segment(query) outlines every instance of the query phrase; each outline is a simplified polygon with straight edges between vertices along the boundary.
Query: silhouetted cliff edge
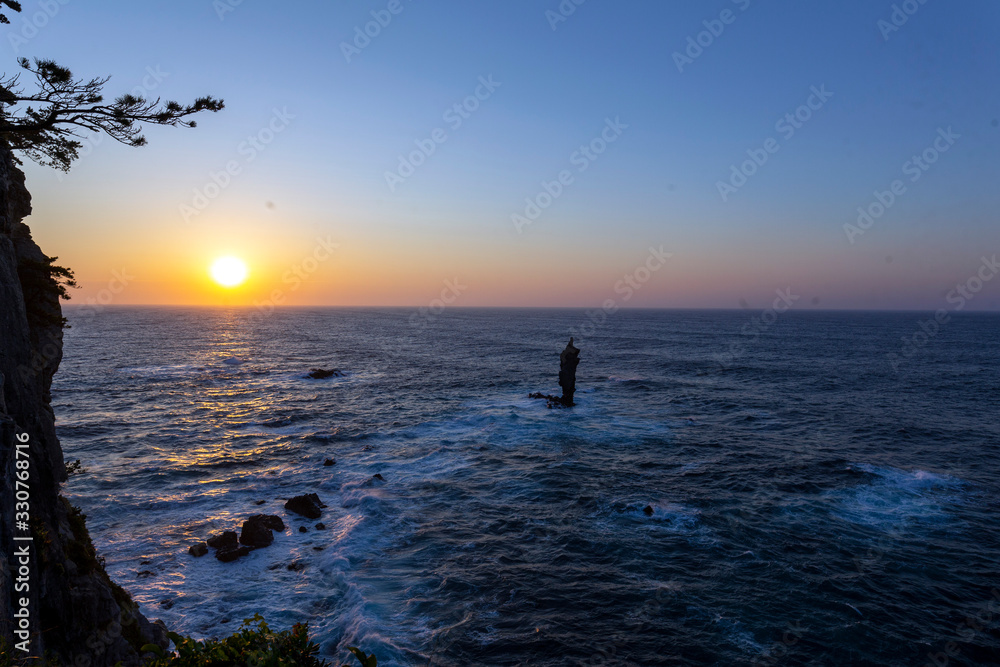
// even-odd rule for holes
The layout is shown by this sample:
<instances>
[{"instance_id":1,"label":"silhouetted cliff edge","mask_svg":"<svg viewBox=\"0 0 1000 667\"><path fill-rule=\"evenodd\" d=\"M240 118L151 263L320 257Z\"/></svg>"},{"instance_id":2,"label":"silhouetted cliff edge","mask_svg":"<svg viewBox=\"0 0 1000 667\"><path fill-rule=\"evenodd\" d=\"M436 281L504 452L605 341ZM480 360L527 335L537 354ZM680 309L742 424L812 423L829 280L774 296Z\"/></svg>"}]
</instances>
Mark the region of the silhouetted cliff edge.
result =
<instances>
[{"instance_id":1,"label":"silhouetted cliff edge","mask_svg":"<svg viewBox=\"0 0 1000 667\"><path fill-rule=\"evenodd\" d=\"M30 195L8 149L0 145L0 385L0 622L0 649L14 659L44 655L59 658L62 665L138 665L139 647L150 642L166 646L164 628L145 619L126 592L110 580L94 551L82 515L59 495L59 485L66 477L62 451L55 433L50 387L62 357L62 315L59 299L59 286L50 272L48 259L32 239L29 228L21 221L32 212ZM17 462L29 460L28 474L29 531L22 530L17 522L18 500ZM23 635L18 637L25 599L30 633L30 654L21 652ZM30 458L18 457L17 446L26 434ZM31 545L27 575L22 568L24 545ZM32 541L14 539L31 535Z\"/></svg>"}]
</instances>

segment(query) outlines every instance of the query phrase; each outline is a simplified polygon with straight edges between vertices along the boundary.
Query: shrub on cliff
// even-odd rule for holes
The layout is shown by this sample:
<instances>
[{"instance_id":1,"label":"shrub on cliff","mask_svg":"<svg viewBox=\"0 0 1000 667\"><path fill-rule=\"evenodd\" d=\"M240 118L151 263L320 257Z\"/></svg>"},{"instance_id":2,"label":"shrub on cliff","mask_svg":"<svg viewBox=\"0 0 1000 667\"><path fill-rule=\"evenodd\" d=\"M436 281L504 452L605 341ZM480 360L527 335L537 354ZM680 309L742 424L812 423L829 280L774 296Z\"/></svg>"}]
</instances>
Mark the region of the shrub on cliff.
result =
<instances>
[{"instance_id":1,"label":"shrub on cliff","mask_svg":"<svg viewBox=\"0 0 1000 667\"><path fill-rule=\"evenodd\" d=\"M73 270L53 264L59 258L45 256L43 261L25 258L20 261L17 267L18 277L22 287L29 324L33 326L66 325L65 318L53 313L46 307L51 298L66 300L70 299L68 288L78 287Z\"/></svg>"},{"instance_id":2,"label":"shrub on cliff","mask_svg":"<svg viewBox=\"0 0 1000 667\"><path fill-rule=\"evenodd\" d=\"M244 665L256 667L329 667L329 662L316 656L320 647L309 640L307 624L296 624L290 631L272 632L259 614L244 621L239 632L223 640L210 640L201 642L172 633L167 634L175 646L175 652L170 655L155 645L144 646L143 650L158 655L147 667L229 667L235 665ZM370 656L353 647L349 648L362 667L377 667L377 661L374 655Z\"/></svg>"}]
</instances>

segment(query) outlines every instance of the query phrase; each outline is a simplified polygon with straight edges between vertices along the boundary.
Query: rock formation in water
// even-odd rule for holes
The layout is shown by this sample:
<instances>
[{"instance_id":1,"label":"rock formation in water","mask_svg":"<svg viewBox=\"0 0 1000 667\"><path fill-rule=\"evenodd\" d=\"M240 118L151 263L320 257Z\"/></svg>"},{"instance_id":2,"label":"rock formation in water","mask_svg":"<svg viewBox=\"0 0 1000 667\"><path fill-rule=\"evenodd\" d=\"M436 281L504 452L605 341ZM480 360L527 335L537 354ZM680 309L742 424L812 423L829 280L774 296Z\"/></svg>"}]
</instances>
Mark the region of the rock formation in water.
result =
<instances>
[{"instance_id":1,"label":"rock formation in water","mask_svg":"<svg viewBox=\"0 0 1000 667\"><path fill-rule=\"evenodd\" d=\"M344 373L337 369L329 369L313 368L307 376L312 379L325 379L331 377L344 377Z\"/></svg>"},{"instance_id":2,"label":"rock formation in water","mask_svg":"<svg viewBox=\"0 0 1000 667\"><path fill-rule=\"evenodd\" d=\"M559 383L563 391L562 402L566 407L570 407L574 405L574 400L576 376L576 369L579 363L579 358L580 350L574 346L572 336L566 347L560 354L560 362Z\"/></svg>"},{"instance_id":3,"label":"rock formation in water","mask_svg":"<svg viewBox=\"0 0 1000 667\"><path fill-rule=\"evenodd\" d=\"M284 524L278 516L258 514L250 517L243 523L240 534L239 542L244 545L255 548L267 547L274 542L272 530L284 531Z\"/></svg>"},{"instance_id":4,"label":"rock formation in water","mask_svg":"<svg viewBox=\"0 0 1000 667\"><path fill-rule=\"evenodd\" d=\"M235 531L224 531L223 533L217 534L207 539L207 546L216 549L236 549L240 541L238 535Z\"/></svg>"},{"instance_id":5,"label":"rock formation in water","mask_svg":"<svg viewBox=\"0 0 1000 667\"><path fill-rule=\"evenodd\" d=\"M56 436L50 390L53 377L62 358L62 315L59 299L59 285L52 274L51 261L32 239L29 228L21 221L31 213L30 196L8 148L0 145L0 388L0 594L0 639L14 658L46 653L66 664L112 665L119 661L127 666L140 664L140 647L150 642L166 646L165 627L148 622L126 591L109 579L89 537L84 515L60 495L60 483L67 479L62 451ZM27 516L16 514L25 508L17 502L27 502Z\"/></svg>"},{"instance_id":6,"label":"rock formation in water","mask_svg":"<svg viewBox=\"0 0 1000 667\"><path fill-rule=\"evenodd\" d=\"M560 360L559 383L564 393L559 397L539 392L529 393L528 397L534 399L542 399L546 400L548 408L562 408L575 406L574 399L576 375L576 369L579 363L579 356L580 350L573 345L573 338L571 337L567 346L560 354Z\"/></svg>"},{"instance_id":7,"label":"rock formation in water","mask_svg":"<svg viewBox=\"0 0 1000 667\"><path fill-rule=\"evenodd\" d=\"M322 508L327 506L319 499L318 494L312 493L294 497L287 501L284 506L287 510L310 519L317 519L321 517L322 513Z\"/></svg>"}]
</instances>

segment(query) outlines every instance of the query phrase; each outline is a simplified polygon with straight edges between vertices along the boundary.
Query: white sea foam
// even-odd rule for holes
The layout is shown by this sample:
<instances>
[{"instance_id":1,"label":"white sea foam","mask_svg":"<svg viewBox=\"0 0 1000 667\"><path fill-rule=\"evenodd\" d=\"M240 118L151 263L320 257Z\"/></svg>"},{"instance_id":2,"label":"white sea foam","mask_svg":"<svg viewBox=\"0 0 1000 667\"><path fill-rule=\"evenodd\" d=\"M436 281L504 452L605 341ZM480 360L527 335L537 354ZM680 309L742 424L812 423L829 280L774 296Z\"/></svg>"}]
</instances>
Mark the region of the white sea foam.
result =
<instances>
[{"instance_id":1,"label":"white sea foam","mask_svg":"<svg viewBox=\"0 0 1000 667\"><path fill-rule=\"evenodd\" d=\"M852 522L884 530L897 529L915 524L947 521L950 516L950 506L957 501L965 482L957 478L921 470L907 470L860 463L851 466L872 475L871 480L833 494L835 515Z\"/></svg>"}]
</instances>

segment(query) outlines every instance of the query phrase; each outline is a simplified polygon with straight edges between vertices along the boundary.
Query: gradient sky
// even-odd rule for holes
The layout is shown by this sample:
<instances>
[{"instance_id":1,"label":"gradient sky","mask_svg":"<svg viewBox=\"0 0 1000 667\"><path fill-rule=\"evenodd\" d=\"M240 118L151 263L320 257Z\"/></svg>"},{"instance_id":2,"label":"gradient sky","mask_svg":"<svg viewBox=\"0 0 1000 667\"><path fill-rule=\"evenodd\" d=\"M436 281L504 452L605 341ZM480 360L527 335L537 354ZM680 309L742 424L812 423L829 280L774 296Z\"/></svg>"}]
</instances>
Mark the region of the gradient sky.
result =
<instances>
[{"instance_id":1,"label":"gradient sky","mask_svg":"<svg viewBox=\"0 0 1000 667\"><path fill-rule=\"evenodd\" d=\"M1000 150L1000 4L925 0L898 30L885 34L878 21L891 21L894 2L865 0L820 3L737 0L672 2L587 0L552 28L559 0L450 1L400 0L402 9L349 63L341 48L390 1L284 4L246 0L203 0L67 2L36 31L26 26L44 5L29 0L4 32L31 38L5 43L9 73L17 56L54 58L82 77L112 75L109 97L146 84L149 95L186 102L203 93L225 98L227 110L200 118L197 129L151 128L146 148L131 149L106 139L87 149L68 175L26 164L35 211L28 221L44 250L75 269L82 284L73 302L251 304L278 293L286 304L426 306L457 279L460 306L596 306L608 299L636 307L766 307L777 289L790 288L806 308L947 309L946 294L1000 250L998 164ZM852 245L843 229L898 178L906 192ZM252 280L234 291L216 287L206 275L211 259L230 253L246 259ZM717 184L772 136L780 148L725 202ZM439 127L448 139L393 192L384 176ZM520 234L510 219L566 169L574 182ZM583 173L571 162L574 152L600 135L609 117L628 126ZM904 163L932 146L942 127L960 136L915 183L904 172ZM628 300L614 286L647 260L650 246L673 254ZM680 72L673 57L726 9L731 22ZM789 138L775 123L807 101L814 85L834 94ZM241 170L202 211L185 221L181 211L232 160ZM444 113L476 92L481 76L501 85L455 129ZM244 142L271 124L277 110L294 116L253 159ZM1000 279L987 283L966 308L1000 309ZM329 258L313 262L319 238L339 245Z\"/></svg>"}]
</instances>

